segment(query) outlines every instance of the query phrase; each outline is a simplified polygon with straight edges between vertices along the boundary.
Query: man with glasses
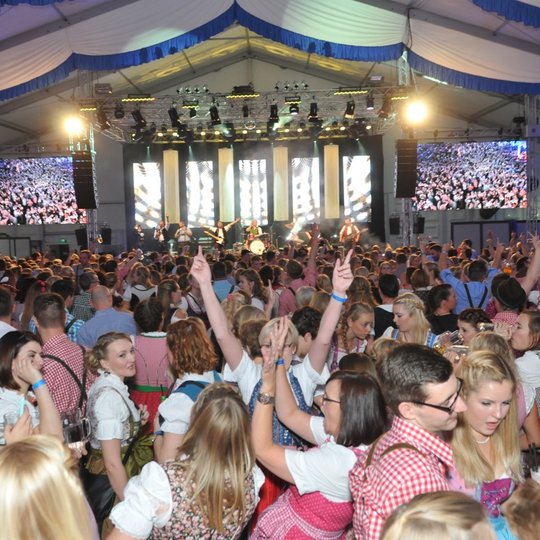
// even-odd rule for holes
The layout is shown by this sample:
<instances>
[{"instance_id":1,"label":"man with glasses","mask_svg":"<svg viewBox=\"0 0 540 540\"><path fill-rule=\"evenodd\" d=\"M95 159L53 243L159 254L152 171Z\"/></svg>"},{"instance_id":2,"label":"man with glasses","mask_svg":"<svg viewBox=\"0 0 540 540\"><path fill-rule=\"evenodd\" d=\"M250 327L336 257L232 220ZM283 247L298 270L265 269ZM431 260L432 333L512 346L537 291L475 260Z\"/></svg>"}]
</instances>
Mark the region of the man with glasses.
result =
<instances>
[{"instance_id":1,"label":"man with glasses","mask_svg":"<svg viewBox=\"0 0 540 540\"><path fill-rule=\"evenodd\" d=\"M368 453L360 458L350 475L350 481L354 504L354 531L357 539L368 540L378 540L386 519L398 505L409 502L416 495L428 492L448 490L446 471L454 466L451 448L443 439L443 433L455 429L458 413L467 410L460 396L461 382L454 375L451 363L429 347L413 344L401 344L379 363L378 370L386 401L394 416L391 429L372 445Z\"/></svg>"}]
</instances>

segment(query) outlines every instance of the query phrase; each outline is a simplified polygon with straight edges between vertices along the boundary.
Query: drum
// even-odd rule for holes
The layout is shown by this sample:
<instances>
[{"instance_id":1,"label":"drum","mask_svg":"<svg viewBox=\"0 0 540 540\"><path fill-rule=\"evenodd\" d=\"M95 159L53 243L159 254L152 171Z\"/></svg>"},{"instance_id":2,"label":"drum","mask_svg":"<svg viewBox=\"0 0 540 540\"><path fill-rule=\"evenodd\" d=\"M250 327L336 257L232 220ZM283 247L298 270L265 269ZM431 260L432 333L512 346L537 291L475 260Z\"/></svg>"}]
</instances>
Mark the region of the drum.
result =
<instances>
[{"instance_id":1,"label":"drum","mask_svg":"<svg viewBox=\"0 0 540 540\"><path fill-rule=\"evenodd\" d=\"M265 247L264 242L258 239L253 239L255 240L252 240L249 246L249 250L254 254L259 255L263 254L265 250Z\"/></svg>"}]
</instances>

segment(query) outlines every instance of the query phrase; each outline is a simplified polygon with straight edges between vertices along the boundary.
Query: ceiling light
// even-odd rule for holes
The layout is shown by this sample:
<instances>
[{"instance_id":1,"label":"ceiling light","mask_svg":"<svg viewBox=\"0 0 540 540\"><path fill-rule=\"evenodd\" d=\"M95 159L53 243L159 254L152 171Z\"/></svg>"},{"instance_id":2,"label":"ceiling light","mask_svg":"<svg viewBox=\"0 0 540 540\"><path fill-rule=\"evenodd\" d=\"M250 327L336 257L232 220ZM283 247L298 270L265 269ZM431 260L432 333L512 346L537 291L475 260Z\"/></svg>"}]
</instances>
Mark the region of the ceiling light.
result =
<instances>
[{"instance_id":1,"label":"ceiling light","mask_svg":"<svg viewBox=\"0 0 540 540\"><path fill-rule=\"evenodd\" d=\"M308 115L308 121L311 122L317 122L318 120L318 105L315 101L310 104L310 111Z\"/></svg>"},{"instance_id":2,"label":"ceiling light","mask_svg":"<svg viewBox=\"0 0 540 540\"><path fill-rule=\"evenodd\" d=\"M244 104L242 108L243 119L244 118L248 118L249 116L249 106L246 104Z\"/></svg>"},{"instance_id":3,"label":"ceiling light","mask_svg":"<svg viewBox=\"0 0 540 540\"><path fill-rule=\"evenodd\" d=\"M428 114L428 110L426 104L421 101L416 100L407 104L404 112L406 120L410 124L417 124L422 123L426 119Z\"/></svg>"},{"instance_id":4,"label":"ceiling light","mask_svg":"<svg viewBox=\"0 0 540 540\"><path fill-rule=\"evenodd\" d=\"M173 128L178 127L179 123L179 116L178 112L175 107L172 107L168 109L168 114Z\"/></svg>"},{"instance_id":5,"label":"ceiling light","mask_svg":"<svg viewBox=\"0 0 540 540\"><path fill-rule=\"evenodd\" d=\"M270 114L269 121L273 123L275 123L279 122L279 119L278 108L277 104L274 103L270 105Z\"/></svg>"},{"instance_id":6,"label":"ceiling light","mask_svg":"<svg viewBox=\"0 0 540 540\"><path fill-rule=\"evenodd\" d=\"M289 113L292 115L298 115L299 113L299 108L298 104L291 104L289 108Z\"/></svg>"},{"instance_id":7,"label":"ceiling light","mask_svg":"<svg viewBox=\"0 0 540 540\"><path fill-rule=\"evenodd\" d=\"M114 116L116 119L120 119L124 118L125 114L123 106L121 102L117 102L114 112Z\"/></svg>"},{"instance_id":8,"label":"ceiling light","mask_svg":"<svg viewBox=\"0 0 540 540\"><path fill-rule=\"evenodd\" d=\"M78 117L67 117L64 123L64 127L68 134L72 136L79 135L83 130L83 124L82 120Z\"/></svg>"},{"instance_id":9,"label":"ceiling light","mask_svg":"<svg viewBox=\"0 0 540 540\"><path fill-rule=\"evenodd\" d=\"M190 108L189 111L189 117L192 118L196 117L197 116L197 112L195 108Z\"/></svg>"},{"instance_id":10,"label":"ceiling light","mask_svg":"<svg viewBox=\"0 0 540 540\"><path fill-rule=\"evenodd\" d=\"M350 118L350 119L354 118L355 108L355 103L353 100L349 100L347 103L346 109L344 113L344 118Z\"/></svg>"},{"instance_id":11,"label":"ceiling light","mask_svg":"<svg viewBox=\"0 0 540 540\"><path fill-rule=\"evenodd\" d=\"M372 93L371 93L366 96L366 110L370 111L375 109L374 108L375 100Z\"/></svg>"},{"instance_id":12,"label":"ceiling light","mask_svg":"<svg viewBox=\"0 0 540 540\"><path fill-rule=\"evenodd\" d=\"M110 128L111 127L111 123L109 121L105 112L101 107L97 112L97 119L99 126L102 131L104 131Z\"/></svg>"},{"instance_id":13,"label":"ceiling light","mask_svg":"<svg viewBox=\"0 0 540 540\"><path fill-rule=\"evenodd\" d=\"M136 128L141 128L146 127L147 123L140 110L138 109L134 109L131 113L136 125Z\"/></svg>"},{"instance_id":14,"label":"ceiling light","mask_svg":"<svg viewBox=\"0 0 540 540\"><path fill-rule=\"evenodd\" d=\"M378 114L379 118L383 119L387 119L390 115L392 112L392 104L391 99L387 96L383 99L383 104Z\"/></svg>"}]
</instances>

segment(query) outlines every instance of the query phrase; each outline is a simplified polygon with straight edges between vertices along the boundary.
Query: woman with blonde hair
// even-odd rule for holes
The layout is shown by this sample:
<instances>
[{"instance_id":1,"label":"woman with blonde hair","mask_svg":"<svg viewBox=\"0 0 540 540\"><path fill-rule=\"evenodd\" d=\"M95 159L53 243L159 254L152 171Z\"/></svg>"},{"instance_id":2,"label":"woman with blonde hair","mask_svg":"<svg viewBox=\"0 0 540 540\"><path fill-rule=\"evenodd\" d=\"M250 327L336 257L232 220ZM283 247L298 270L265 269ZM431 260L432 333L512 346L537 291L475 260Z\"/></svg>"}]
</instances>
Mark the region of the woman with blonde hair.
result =
<instances>
[{"instance_id":1,"label":"woman with blonde hair","mask_svg":"<svg viewBox=\"0 0 540 540\"><path fill-rule=\"evenodd\" d=\"M461 395L468 409L459 415L458 423L452 434L451 444L454 456L455 470L449 471L449 485L451 489L466 493L482 503L500 537L504 539L507 527L500 510L501 505L514 491L517 483L522 480L522 473L515 393L517 381L513 368L502 357L491 351L483 350L469 353L457 371L462 384Z\"/></svg>"},{"instance_id":2,"label":"woman with blonde hair","mask_svg":"<svg viewBox=\"0 0 540 540\"><path fill-rule=\"evenodd\" d=\"M178 283L175 279L169 278L171 279L165 279L160 282L157 289L157 299L162 306L164 315L162 330L166 331L170 323L172 315L174 314L182 298L182 292Z\"/></svg>"},{"instance_id":3,"label":"woman with blonde hair","mask_svg":"<svg viewBox=\"0 0 540 540\"><path fill-rule=\"evenodd\" d=\"M78 476L78 464L69 450L53 437L42 435L35 435L8 446L0 452L0 475L2 486L0 493L0 521L2 525L2 536L11 540L39 539L44 540L90 540L96 538L96 532L91 525L89 511Z\"/></svg>"},{"instance_id":4,"label":"woman with blonde hair","mask_svg":"<svg viewBox=\"0 0 540 540\"><path fill-rule=\"evenodd\" d=\"M151 297L155 297L157 292L157 287L152 283L150 270L142 264L137 266L134 266L130 274L131 279L130 284L124 291L123 296L124 301L129 305L130 310L133 310L137 304L141 301Z\"/></svg>"},{"instance_id":5,"label":"woman with blonde hair","mask_svg":"<svg viewBox=\"0 0 540 540\"><path fill-rule=\"evenodd\" d=\"M367 277L359 276L355 276L348 291L349 298L348 301L348 305L359 302L362 302L369 305L374 308L377 305L373 297L371 288L371 284Z\"/></svg>"},{"instance_id":6,"label":"woman with blonde hair","mask_svg":"<svg viewBox=\"0 0 540 540\"><path fill-rule=\"evenodd\" d=\"M255 458L250 436L250 422L247 409L240 396L231 386L223 383L212 384L202 391L192 409L190 425L183 439L180 451L181 457L162 465L153 462L145 466L140 476L131 480L125 491L125 500L114 508L111 518L116 528L108 539L113 540L148 538L151 534L153 539L208 538L219 540L235 539L239 537L254 511L263 477L255 462Z\"/></svg>"},{"instance_id":7,"label":"woman with blonde hair","mask_svg":"<svg viewBox=\"0 0 540 540\"><path fill-rule=\"evenodd\" d=\"M187 434L192 407L200 391L210 384L221 380L221 376L214 370L217 363L217 356L211 343L203 323L200 319L193 317L188 318L169 325L167 333L167 353L170 371L175 381L171 393L159 407L160 421L161 425L155 432L154 449L157 461L161 463L176 459L185 434Z\"/></svg>"},{"instance_id":8,"label":"woman with blonde hair","mask_svg":"<svg viewBox=\"0 0 540 540\"><path fill-rule=\"evenodd\" d=\"M232 329L233 323L233 319L238 311L243 307L249 305L250 300L247 294L242 291L238 290L239 291L234 291L228 294L225 299L221 302L221 306L226 316L230 326Z\"/></svg>"},{"instance_id":9,"label":"woman with blonde hair","mask_svg":"<svg viewBox=\"0 0 540 540\"><path fill-rule=\"evenodd\" d=\"M523 383L518 374L518 383L516 387L516 391L518 424L523 430L526 438L522 438L521 445L523 449L527 449L529 444L533 443L540 446L540 419L537 405L535 401L535 392L533 387L526 383ZM470 340L469 351L489 350L505 359L508 364L516 371L515 361L513 353L508 342L503 336L494 332L480 332Z\"/></svg>"},{"instance_id":10,"label":"woman with blonde hair","mask_svg":"<svg viewBox=\"0 0 540 540\"><path fill-rule=\"evenodd\" d=\"M396 298L393 304L394 322L398 328L389 327L383 332L383 337L389 337L398 341L408 343L414 343L427 346L433 348L438 342L438 337L430 331L430 325L424 313L424 304L416 294L412 293L403 293Z\"/></svg>"},{"instance_id":11,"label":"woman with blonde hair","mask_svg":"<svg viewBox=\"0 0 540 540\"><path fill-rule=\"evenodd\" d=\"M370 337L374 322L374 311L372 306L363 302L356 302L349 305L342 315L338 324L335 337L329 355L328 362L331 373L339 368L339 362L342 357L352 352L361 353L365 352L369 349L368 338Z\"/></svg>"},{"instance_id":12,"label":"woman with blonde hair","mask_svg":"<svg viewBox=\"0 0 540 540\"><path fill-rule=\"evenodd\" d=\"M326 309L331 299L331 295L328 292L324 291L316 291L312 297L310 301L309 306L318 310L323 314Z\"/></svg>"},{"instance_id":13,"label":"woman with blonde hair","mask_svg":"<svg viewBox=\"0 0 540 540\"><path fill-rule=\"evenodd\" d=\"M431 540L435 538L439 540L496 540L496 536L488 520L482 505L461 493L449 491L445 492L435 492L418 495L409 502L398 507L387 520L382 532L381 540Z\"/></svg>"}]
</instances>

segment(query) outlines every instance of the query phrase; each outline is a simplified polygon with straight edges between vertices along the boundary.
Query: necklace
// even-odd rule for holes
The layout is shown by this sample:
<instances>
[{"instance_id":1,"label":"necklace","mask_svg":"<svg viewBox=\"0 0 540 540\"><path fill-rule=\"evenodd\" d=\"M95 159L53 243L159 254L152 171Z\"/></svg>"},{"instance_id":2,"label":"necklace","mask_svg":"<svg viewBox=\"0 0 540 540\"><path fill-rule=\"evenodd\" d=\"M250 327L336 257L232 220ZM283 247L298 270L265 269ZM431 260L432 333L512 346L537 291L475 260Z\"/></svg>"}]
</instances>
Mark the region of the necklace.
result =
<instances>
[{"instance_id":1,"label":"necklace","mask_svg":"<svg viewBox=\"0 0 540 540\"><path fill-rule=\"evenodd\" d=\"M488 443L490 439L490 436L487 436L484 440L480 441L475 439L476 443L480 445L483 445Z\"/></svg>"}]
</instances>

